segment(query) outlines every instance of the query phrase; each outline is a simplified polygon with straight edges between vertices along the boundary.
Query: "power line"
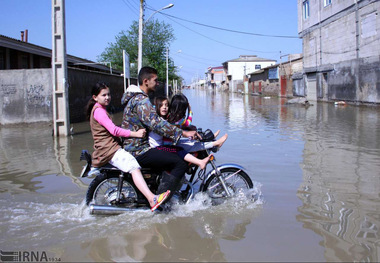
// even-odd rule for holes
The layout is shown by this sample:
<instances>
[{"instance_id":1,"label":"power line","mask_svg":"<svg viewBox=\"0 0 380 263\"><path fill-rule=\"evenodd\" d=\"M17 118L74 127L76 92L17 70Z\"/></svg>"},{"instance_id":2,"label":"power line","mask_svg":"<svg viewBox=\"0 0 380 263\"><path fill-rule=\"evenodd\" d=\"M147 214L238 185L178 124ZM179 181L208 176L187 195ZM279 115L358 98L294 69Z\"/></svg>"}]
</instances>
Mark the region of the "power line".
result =
<instances>
[{"instance_id":1,"label":"power line","mask_svg":"<svg viewBox=\"0 0 380 263\"><path fill-rule=\"evenodd\" d=\"M157 12L163 15L167 16L167 18L174 22L191 31L203 37L213 41L221 44L227 46L237 49L253 52L258 53L277 53L280 51L260 51L243 48L231 45L221 41L217 40L216 40L198 32L178 22L171 18L173 16L166 15L165 13L159 12ZM147 6L147 9L149 9L153 11L157 11L149 6Z\"/></svg>"},{"instance_id":2,"label":"power line","mask_svg":"<svg viewBox=\"0 0 380 263\"><path fill-rule=\"evenodd\" d=\"M244 49L246 48L237 47L223 42L218 40L211 38L203 34L202 34L182 24L177 21L176 21L170 17L171 17L167 16L167 19L169 19L175 23L177 23L179 25L201 36L210 40L236 49L245 50L245 51L255 52L255 53L278 53L279 51L269 51L269 52L266 52L266 51L257 51L257 50ZM187 59L197 63L207 65L208 68L210 66L210 63L204 63L204 62L195 61L191 59ZM157 11L156 10L148 6L147 8L153 11ZM181 72L186 72L185 70L181 69ZM157 13L164 14L160 12ZM187 72L187 73L190 73L190 72ZM178 54L176 54L178 56Z\"/></svg>"},{"instance_id":3,"label":"power line","mask_svg":"<svg viewBox=\"0 0 380 263\"><path fill-rule=\"evenodd\" d=\"M137 7L130 3L129 0L122 0L127 7L134 13L138 15L137 16L139 15L139 11Z\"/></svg>"},{"instance_id":4,"label":"power line","mask_svg":"<svg viewBox=\"0 0 380 263\"><path fill-rule=\"evenodd\" d=\"M223 42L218 40L216 40L200 33L176 21L175 21L169 17L167 18L178 24L191 31L208 39L213 41L224 45L227 46L238 49L252 52L261 53L278 53L278 51L267 52L263 51L252 50L244 48L234 46Z\"/></svg>"},{"instance_id":5,"label":"power line","mask_svg":"<svg viewBox=\"0 0 380 263\"><path fill-rule=\"evenodd\" d=\"M184 60L189 61L195 62L199 64L204 64L202 65L210 66L211 63L202 62L191 59L188 59L188 58Z\"/></svg>"},{"instance_id":6,"label":"power line","mask_svg":"<svg viewBox=\"0 0 380 263\"><path fill-rule=\"evenodd\" d=\"M205 64L209 65L211 63L209 62L216 63L220 63L220 61L212 60L213 59L201 58L192 55L186 54L184 54L182 51L180 54L174 53L173 55L177 56L185 60L189 60L195 62L203 64ZM181 55L185 55L186 57L190 57L191 58L186 58ZM199 61L202 60L204 61Z\"/></svg>"},{"instance_id":7,"label":"power line","mask_svg":"<svg viewBox=\"0 0 380 263\"><path fill-rule=\"evenodd\" d=\"M203 37L215 42L219 43L223 45L237 49L258 53L266 53L275 54L279 52L280 51L261 51L248 49L235 46L229 44L215 39L211 38L192 29L178 22L171 18L172 17L178 18L164 13L160 12L157 13L159 13L166 16L167 18L185 28ZM146 8L152 11L158 11L147 4ZM191 21L179 18L178 19L186 21L191 22Z\"/></svg>"},{"instance_id":8,"label":"power line","mask_svg":"<svg viewBox=\"0 0 380 263\"><path fill-rule=\"evenodd\" d=\"M224 28L208 25L201 23L181 18L171 15L164 13L158 12L165 16L170 17L187 22L195 24L202 26L211 28L215 29L229 32L242 34L249 35L264 37L287 38L298 39L300 38L297 36L276 35L263 34L248 32L241 31ZM156 11L155 10L149 7L147 7L148 9L152 10Z\"/></svg>"},{"instance_id":9,"label":"power line","mask_svg":"<svg viewBox=\"0 0 380 263\"><path fill-rule=\"evenodd\" d=\"M197 71L202 71L200 69L190 68L189 69L193 71L189 71L182 68L182 69L179 70L178 73L179 71L187 74L191 75L195 74L193 73Z\"/></svg>"}]
</instances>

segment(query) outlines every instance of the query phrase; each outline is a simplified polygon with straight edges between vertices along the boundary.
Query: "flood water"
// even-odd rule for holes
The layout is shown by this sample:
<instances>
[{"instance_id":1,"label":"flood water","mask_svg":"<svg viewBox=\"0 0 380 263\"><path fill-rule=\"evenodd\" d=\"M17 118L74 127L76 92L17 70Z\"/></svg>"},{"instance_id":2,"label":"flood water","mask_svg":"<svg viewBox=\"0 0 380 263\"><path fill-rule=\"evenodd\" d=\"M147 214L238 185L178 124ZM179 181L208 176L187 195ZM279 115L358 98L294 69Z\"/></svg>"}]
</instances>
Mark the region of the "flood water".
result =
<instances>
[{"instance_id":1,"label":"flood water","mask_svg":"<svg viewBox=\"0 0 380 263\"><path fill-rule=\"evenodd\" d=\"M380 261L380 107L336 106L330 103L316 103L309 107L285 104L286 99L258 97L246 95L213 93L209 91L187 90L183 92L188 97L194 113L193 122L197 127L220 129L222 134L229 133L229 138L220 151L215 154L217 163L236 163L244 166L255 184L255 191L261 194L257 203L242 202L240 206L229 202L219 206L210 206L202 195L198 195L189 205L179 205L169 214L152 213L148 210L114 216L92 216L83 202L90 179L79 179L79 175L83 164L79 159L81 149L92 149L92 140L88 123L74 124L74 135L66 138L52 138L52 126L36 125L25 127L0 127L0 219L1 225L0 248L4 262L4 252L25 252L46 255L49 261L59 260L76 262L125 261L212 261L216 262L269 261L293 262L300 261ZM114 119L120 123L120 113Z\"/></svg>"}]
</instances>

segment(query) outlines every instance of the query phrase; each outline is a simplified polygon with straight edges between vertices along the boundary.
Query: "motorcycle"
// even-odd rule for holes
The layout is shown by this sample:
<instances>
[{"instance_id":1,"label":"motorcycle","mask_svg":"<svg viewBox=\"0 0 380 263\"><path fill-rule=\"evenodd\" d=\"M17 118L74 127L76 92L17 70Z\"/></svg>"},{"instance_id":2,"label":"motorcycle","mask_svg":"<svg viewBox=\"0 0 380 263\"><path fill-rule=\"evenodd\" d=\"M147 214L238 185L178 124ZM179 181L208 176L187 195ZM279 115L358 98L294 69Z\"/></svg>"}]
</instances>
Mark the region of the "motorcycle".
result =
<instances>
[{"instance_id":1,"label":"motorcycle","mask_svg":"<svg viewBox=\"0 0 380 263\"><path fill-rule=\"evenodd\" d=\"M123 172L109 164L99 168L95 168L91 166L92 161L90 153L86 150L82 150L80 160L84 160L87 162L83 168L80 177L95 177L91 182L87 190L85 203L89 206L91 214L117 214L140 209L150 209L149 203L146 199L139 191L133 182L131 174ZM189 164L187 171L181 182L181 186L175 194L180 202L185 204L189 203L194 196L196 187L198 192L206 193L210 198L213 204L219 204L230 198L249 191L254 186L252 180L240 165L234 164L224 164L217 166L216 161L213 155L205 169L199 169L199 167L193 164ZM149 168L140 168L146 182L151 191L155 194L162 176L162 170L160 171ZM197 130L204 142L215 140L213 134L209 129L204 132L200 129ZM196 152L197 157L202 159L210 155L211 152L218 152L217 147ZM205 174L209 166L212 168Z\"/></svg>"}]
</instances>

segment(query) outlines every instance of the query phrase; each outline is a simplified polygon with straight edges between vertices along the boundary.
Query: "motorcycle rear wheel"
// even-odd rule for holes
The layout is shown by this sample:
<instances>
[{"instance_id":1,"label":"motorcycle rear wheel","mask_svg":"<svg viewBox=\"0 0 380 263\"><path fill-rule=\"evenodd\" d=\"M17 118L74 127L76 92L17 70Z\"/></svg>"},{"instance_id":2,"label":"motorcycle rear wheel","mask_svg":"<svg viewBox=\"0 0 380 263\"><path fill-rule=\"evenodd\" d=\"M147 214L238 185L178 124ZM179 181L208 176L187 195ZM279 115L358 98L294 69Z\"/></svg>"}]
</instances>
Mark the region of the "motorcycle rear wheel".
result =
<instances>
[{"instance_id":1,"label":"motorcycle rear wheel","mask_svg":"<svg viewBox=\"0 0 380 263\"><path fill-rule=\"evenodd\" d=\"M240 192L245 193L249 190L253 188L253 183L249 176L242 170L234 167L228 167L220 170L222 178L224 178L226 186L227 186L228 190L233 197L237 196ZM214 173L207 181L203 190L203 191L207 193L210 198L218 203L224 201L228 196L220 181Z\"/></svg>"},{"instance_id":2,"label":"motorcycle rear wheel","mask_svg":"<svg viewBox=\"0 0 380 263\"><path fill-rule=\"evenodd\" d=\"M96 205L110 205L108 206L116 205L126 207L131 207L136 206L138 200L138 196L137 191L133 183L128 180L128 178L124 178L120 198L120 202L116 203L117 192L117 188L119 177L118 175L112 175L100 174L91 182L87 191L86 198L86 204L89 205L90 203Z\"/></svg>"}]
</instances>

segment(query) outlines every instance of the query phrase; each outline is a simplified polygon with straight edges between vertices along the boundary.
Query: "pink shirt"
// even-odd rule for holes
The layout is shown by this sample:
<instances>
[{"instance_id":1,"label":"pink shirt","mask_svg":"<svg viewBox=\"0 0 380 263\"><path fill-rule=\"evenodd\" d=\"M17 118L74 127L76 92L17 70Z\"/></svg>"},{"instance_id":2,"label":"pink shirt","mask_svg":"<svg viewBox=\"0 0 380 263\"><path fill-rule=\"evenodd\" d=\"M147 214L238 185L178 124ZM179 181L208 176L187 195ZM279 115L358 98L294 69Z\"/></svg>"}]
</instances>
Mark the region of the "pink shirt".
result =
<instances>
[{"instance_id":1,"label":"pink shirt","mask_svg":"<svg viewBox=\"0 0 380 263\"><path fill-rule=\"evenodd\" d=\"M124 137L129 137L131 132L128 130L116 126L108 116L105 107L104 107L98 103L95 104L100 108L96 108L94 112L94 119L100 124L106 128L113 136Z\"/></svg>"}]
</instances>

